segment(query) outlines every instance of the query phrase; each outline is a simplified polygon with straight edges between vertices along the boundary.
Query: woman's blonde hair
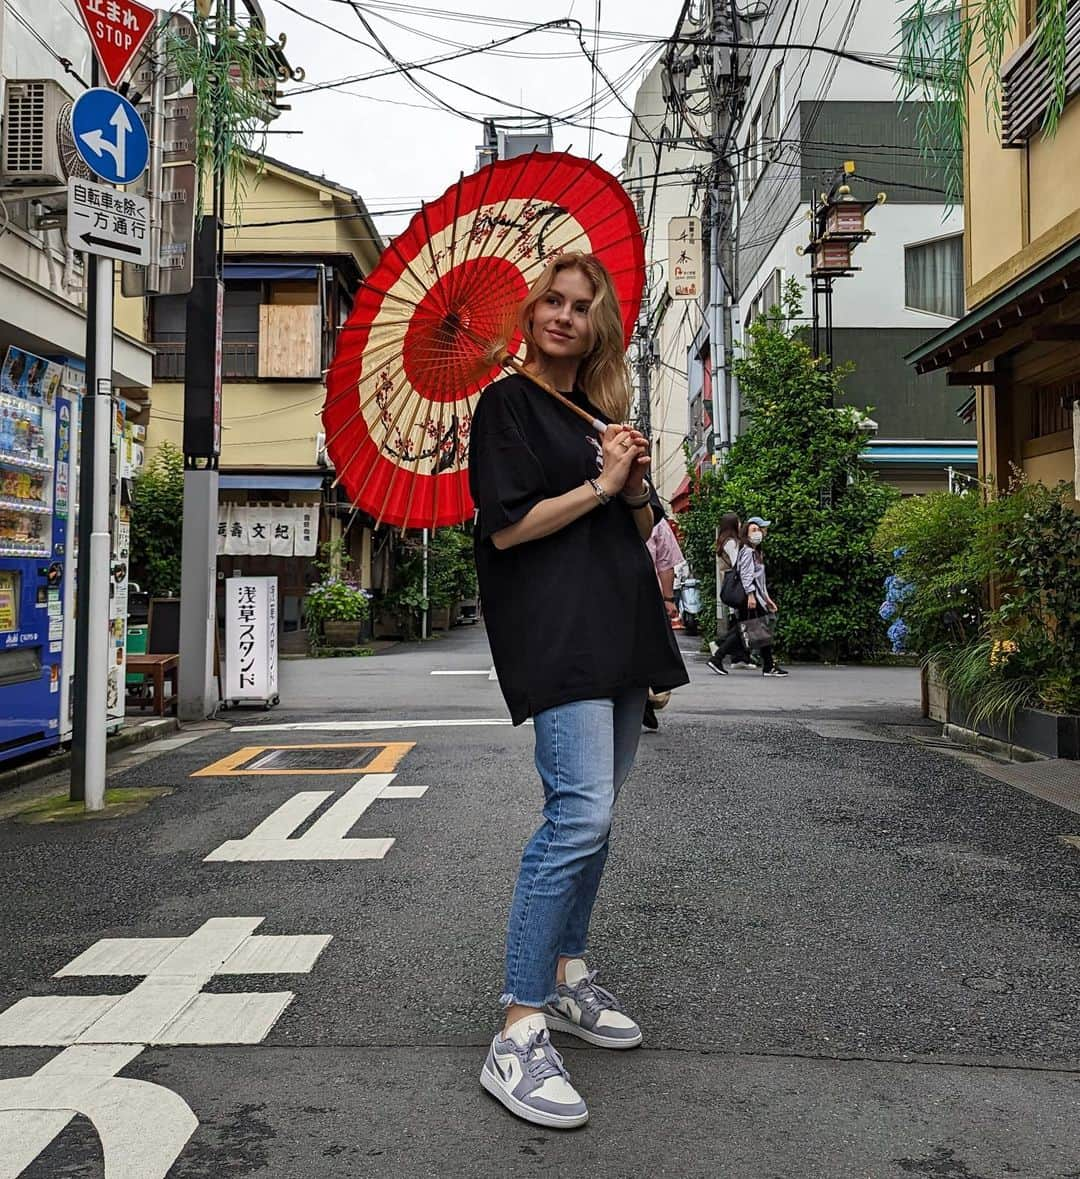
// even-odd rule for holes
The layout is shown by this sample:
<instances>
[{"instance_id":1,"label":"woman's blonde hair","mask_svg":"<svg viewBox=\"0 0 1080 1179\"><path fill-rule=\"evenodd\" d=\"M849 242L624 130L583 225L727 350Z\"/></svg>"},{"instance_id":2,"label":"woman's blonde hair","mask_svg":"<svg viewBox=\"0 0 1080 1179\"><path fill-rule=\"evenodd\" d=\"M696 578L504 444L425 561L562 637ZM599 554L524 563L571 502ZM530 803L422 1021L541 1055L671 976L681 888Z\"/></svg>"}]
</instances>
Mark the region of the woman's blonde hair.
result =
<instances>
[{"instance_id":1,"label":"woman's blonde hair","mask_svg":"<svg viewBox=\"0 0 1080 1179\"><path fill-rule=\"evenodd\" d=\"M630 376L625 357L623 325L618 297L609 271L595 255L578 252L566 252L555 257L535 282L519 308L519 326L526 343L525 365L535 362L540 350L532 333L532 310L552 287L559 273L578 268L589 280L595 292L587 314L592 338L588 352L582 359L578 373L578 384L591 402L612 421L623 422L629 415L631 400Z\"/></svg>"}]
</instances>

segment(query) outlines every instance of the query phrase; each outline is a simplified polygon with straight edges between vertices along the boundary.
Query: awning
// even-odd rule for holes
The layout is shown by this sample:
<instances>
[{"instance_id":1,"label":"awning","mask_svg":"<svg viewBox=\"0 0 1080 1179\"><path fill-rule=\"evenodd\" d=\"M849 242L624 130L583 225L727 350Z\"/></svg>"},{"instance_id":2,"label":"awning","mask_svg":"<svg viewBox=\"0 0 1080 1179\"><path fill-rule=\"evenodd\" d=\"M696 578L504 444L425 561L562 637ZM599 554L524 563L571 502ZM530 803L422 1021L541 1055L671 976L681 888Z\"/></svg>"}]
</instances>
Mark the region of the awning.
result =
<instances>
[{"instance_id":1,"label":"awning","mask_svg":"<svg viewBox=\"0 0 1080 1179\"><path fill-rule=\"evenodd\" d=\"M258 280L262 281L283 280L314 280L319 277L320 267L309 264L245 263L231 262L225 261L223 269L224 280Z\"/></svg>"},{"instance_id":2,"label":"awning","mask_svg":"<svg viewBox=\"0 0 1080 1179\"><path fill-rule=\"evenodd\" d=\"M688 475L683 478L677 487L671 498L671 510L677 514L689 509L690 503L690 480Z\"/></svg>"},{"instance_id":3,"label":"awning","mask_svg":"<svg viewBox=\"0 0 1080 1179\"><path fill-rule=\"evenodd\" d=\"M871 466L899 466L918 467L977 466L978 449L976 441L965 441L930 443L919 441L884 441L870 443L860 454L860 459Z\"/></svg>"},{"instance_id":4,"label":"awning","mask_svg":"<svg viewBox=\"0 0 1080 1179\"><path fill-rule=\"evenodd\" d=\"M1080 240L1034 267L992 298L976 308L906 356L905 360L921 374L949 366L1022 322L1038 316L1076 287L1080 276Z\"/></svg>"},{"instance_id":5,"label":"awning","mask_svg":"<svg viewBox=\"0 0 1080 1179\"><path fill-rule=\"evenodd\" d=\"M219 490L243 490L316 491L321 489L324 477L320 475L286 474L222 474L219 478Z\"/></svg>"}]
</instances>

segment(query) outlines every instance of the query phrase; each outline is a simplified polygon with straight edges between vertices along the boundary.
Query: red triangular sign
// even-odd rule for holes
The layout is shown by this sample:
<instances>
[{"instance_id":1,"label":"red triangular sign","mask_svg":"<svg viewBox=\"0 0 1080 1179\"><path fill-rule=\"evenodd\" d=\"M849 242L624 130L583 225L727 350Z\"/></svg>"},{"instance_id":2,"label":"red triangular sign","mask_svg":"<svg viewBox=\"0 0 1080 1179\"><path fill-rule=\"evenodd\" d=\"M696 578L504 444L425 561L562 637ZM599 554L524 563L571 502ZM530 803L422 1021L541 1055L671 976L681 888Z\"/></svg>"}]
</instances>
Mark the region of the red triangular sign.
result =
<instances>
[{"instance_id":1,"label":"red triangular sign","mask_svg":"<svg viewBox=\"0 0 1080 1179\"><path fill-rule=\"evenodd\" d=\"M128 68L155 24L155 11L133 0L77 0L81 16L89 34L97 58L110 85L115 86Z\"/></svg>"}]
</instances>

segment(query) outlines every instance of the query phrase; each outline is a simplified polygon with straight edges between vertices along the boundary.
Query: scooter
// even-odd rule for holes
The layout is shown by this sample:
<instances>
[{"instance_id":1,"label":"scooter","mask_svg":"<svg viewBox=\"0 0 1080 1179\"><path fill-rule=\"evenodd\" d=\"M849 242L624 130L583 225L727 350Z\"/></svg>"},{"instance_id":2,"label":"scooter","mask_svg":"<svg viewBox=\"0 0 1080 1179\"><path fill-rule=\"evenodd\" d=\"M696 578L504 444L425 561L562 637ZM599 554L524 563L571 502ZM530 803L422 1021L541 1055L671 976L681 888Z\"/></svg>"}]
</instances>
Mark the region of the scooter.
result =
<instances>
[{"instance_id":1,"label":"scooter","mask_svg":"<svg viewBox=\"0 0 1080 1179\"><path fill-rule=\"evenodd\" d=\"M699 627L699 619L701 608L701 596L700 583L696 578L690 577L681 582L679 597L679 613L685 633L691 636L697 635Z\"/></svg>"}]
</instances>

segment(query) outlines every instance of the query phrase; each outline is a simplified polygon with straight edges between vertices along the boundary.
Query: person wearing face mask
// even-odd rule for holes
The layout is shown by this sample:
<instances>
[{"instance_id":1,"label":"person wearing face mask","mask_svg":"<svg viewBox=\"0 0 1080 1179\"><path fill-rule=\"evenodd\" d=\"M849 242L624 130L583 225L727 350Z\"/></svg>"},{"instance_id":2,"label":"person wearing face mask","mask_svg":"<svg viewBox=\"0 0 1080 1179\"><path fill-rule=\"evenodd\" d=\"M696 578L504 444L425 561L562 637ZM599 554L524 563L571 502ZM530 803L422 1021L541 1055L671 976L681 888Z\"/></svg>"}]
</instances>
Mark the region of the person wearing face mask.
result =
<instances>
[{"instance_id":1,"label":"person wearing face mask","mask_svg":"<svg viewBox=\"0 0 1080 1179\"><path fill-rule=\"evenodd\" d=\"M743 588L747 595L746 605L739 612L740 622L752 617L778 612L778 607L768 592L762 546L770 522L758 516L748 518L741 531L740 538L743 543L739 551L736 565ZM788 672L775 663L771 645L760 648L763 665L763 675L770 677L786 676Z\"/></svg>"}]
</instances>

